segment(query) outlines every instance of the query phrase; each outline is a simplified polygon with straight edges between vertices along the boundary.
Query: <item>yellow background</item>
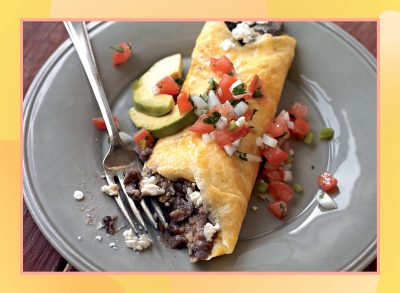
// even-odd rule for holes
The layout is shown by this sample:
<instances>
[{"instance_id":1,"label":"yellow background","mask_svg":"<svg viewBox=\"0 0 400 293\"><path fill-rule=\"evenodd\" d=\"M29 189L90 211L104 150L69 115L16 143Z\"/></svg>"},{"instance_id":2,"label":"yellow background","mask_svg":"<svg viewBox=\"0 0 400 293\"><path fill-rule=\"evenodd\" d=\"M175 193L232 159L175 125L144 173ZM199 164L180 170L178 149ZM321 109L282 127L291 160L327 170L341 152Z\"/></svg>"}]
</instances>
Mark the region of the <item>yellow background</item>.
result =
<instances>
[{"instance_id":1,"label":"yellow background","mask_svg":"<svg viewBox=\"0 0 400 293\"><path fill-rule=\"evenodd\" d=\"M197 2L172 0L168 1L102 0L42 0L30 1L1 1L1 18L0 33L2 40L0 59L0 84L2 89L0 99L0 184L2 192L2 202L0 209L2 220L0 235L0 292L105 292L138 292L148 288L147 292L239 292L399 292L398 280L400 252L400 239L397 222L400 199L397 185L400 161L397 149L400 142L397 133L398 123L395 119L400 108L400 1L347 1L337 0L321 5L322 1L297 1L279 0L271 1L233 0L229 1L205 0ZM20 18L47 18L49 17L96 17L127 17L132 18L149 17L175 18L208 17L227 18L231 17L314 18L380 18L380 67L381 92L380 97L381 119L380 123L381 135L381 182L380 187L381 201L381 247L380 274L346 275L293 275L259 274L255 275L243 274L208 274L194 275L154 274L150 275L136 274L115 275L107 274L95 275L73 274L21 274L21 200L20 108Z\"/></svg>"}]
</instances>

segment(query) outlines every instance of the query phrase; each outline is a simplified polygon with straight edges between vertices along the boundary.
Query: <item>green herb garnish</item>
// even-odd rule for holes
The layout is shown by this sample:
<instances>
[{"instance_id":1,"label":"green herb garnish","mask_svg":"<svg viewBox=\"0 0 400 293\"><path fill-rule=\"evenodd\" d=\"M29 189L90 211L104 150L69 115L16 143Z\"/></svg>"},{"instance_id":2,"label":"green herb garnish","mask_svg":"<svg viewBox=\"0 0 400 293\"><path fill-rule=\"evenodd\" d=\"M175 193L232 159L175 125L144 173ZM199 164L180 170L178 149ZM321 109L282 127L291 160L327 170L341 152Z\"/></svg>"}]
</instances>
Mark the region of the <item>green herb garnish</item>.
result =
<instances>
[{"instance_id":1,"label":"green herb garnish","mask_svg":"<svg viewBox=\"0 0 400 293\"><path fill-rule=\"evenodd\" d=\"M259 89L254 91L253 96L255 98L262 97L263 96L261 90Z\"/></svg>"},{"instance_id":2,"label":"green herb garnish","mask_svg":"<svg viewBox=\"0 0 400 293\"><path fill-rule=\"evenodd\" d=\"M202 98L206 103L208 100L208 96L205 92L204 94L200 94L200 98Z\"/></svg>"},{"instance_id":3,"label":"green herb garnish","mask_svg":"<svg viewBox=\"0 0 400 293\"><path fill-rule=\"evenodd\" d=\"M212 90L216 90L218 87L218 85L214 79L215 78L211 78L208 83L209 83L211 87L210 89Z\"/></svg>"},{"instance_id":4,"label":"green herb garnish","mask_svg":"<svg viewBox=\"0 0 400 293\"><path fill-rule=\"evenodd\" d=\"M320 199L323 199L325 194L323 191L319 196Z\"/></svg>"},{"instance_id":5,"label":"green herb garnish","mask_svg":"<svg viewBox=\"0 0 400 293\"><path fill-rule=\"evenodd\" d=\"M253 118L254 114L255 115L258 110L259 109L253 109L251 117L252 120Z\"/></svg>"},{"instance_id":6,"label":"green herb garnish","mask_svg":"<svg viewBox=\"0 0 400 293\"><path fill-rule=\"evenodd\" d=\"M319 139L331 139L333 137L334 131L332 128L322 128L319 134Z\"/></svg>"},{"instance_id":7,"label":"green herb garnish","mask_svg":"<svg viewBox=\"0 0 400 293\"><path fill-rule=\"evenodd\" d=\"M294 158L294 155L288 155L288 157L286 161L289 163L293 162Z\"/></svg>"},{"instance_id":8,"label":"green herb garnish","mask_svg":"<svg viewBox=\"0 0 400 293\"><path fill-rule=\"evenodd\" d=\"M277 138L277 139L285 137L288 133L289 132L284 132L283 134L275 138Z\"/></svg>"},{"instance_id":9,"label":"green herb garnish","mask_svg":"<svg viewBox=\"0 0 400 293\"><path fill-rule=\"evenodd\" d=\"M248 105L248 102L244 100L246 99L242 98L240 99L233 99L229 100L229 102L232 106L233 107L234 107L238 104L243 101L245 103Z\"/></svg>"},{"instance_id":10,"label":"green herb garnish","mask_svg":"<svg viewBox=\"0 0 400 293\"><path fill-rule=\"evenodd\" d=\"M286 210L284 205L281 203L279 206L281 210L282 217L286 217L287 213L287 210Z\"/></svg>"},{"instance_id":11,"label":"green herb garnish","mask_svg":"<svg viewBox=\"0 0 400 293\"><path fill-rule=\"evenodd\" d=\"M302 192L302 190L303 190L301 185L296 183L297 184L295 184L292 186L295 192L298 193Z\"/></svg>"},{"instance_id":12,"label":"green herb garnish","mask_svg":"<svg viewBox=\"0 0 400 293\"><path fill-rule=\"evenodd\" d=\"M117 45L118 46L110 46L109 48L117 52L122 53L124 52L123 48Z\"/></svg>"},{"instance_id":13,"label":"green herb garnish","mask_svg":"<svg viewBox=\"0 0 400 293\"><path fill-rule=\"evenodd\" d=\"M303 141L305 143L308 145L310 145L312 142L314 138L314 136L313 132L309 131L305 137Z\"/></svg>"},{"instance_id":14,"label":"green herb garnish","mask_svg":"<svg viewBox=\"0 0 400 293\"><path fill-rule=\"evenodd\" d=\"M189 94L188 100L192 106L193 107L194 107L194 103L191 96Z\"/></svg>"},{"instance_id":15,"label":"green herb garnish","mask_svg":"<svg viewBox=\"0 0 400 293\"><path fill-rule=\"evenodd\" d=\"M232 71L231 71L226 74L233 77L234 76L234 72Z\"/></svg>"},{"instance_id":16,"label":"green herb garnish","mask_svg":"<svg viewBox=\"0 0 400 293\"><path fill-rule=\"evenodd\" d=\"M145 148L147 143L146 140L147 139L143 139L139 141L139 144L140 148L144 149Z\"/></svg>"},{"instance_id":17,"label":"green herb garnish","mask_svg":"<svg viewBox=\"0 0 400 293\"><path fill-rule=\"evenodd\" d=\"M184 82L184 80L180 78L176 79L175 78L175 82L180 86L182 86Z\"/></svg>"},{"instance_id":18,"label":"green herb garnish","mask_svg":"<svg viewBox=\"0 0 400 293\"><path fill-rule=\"evenodd\" d=\"M261 179L260 181L259 179L259 182L257 186L257 191L260 193L266 193L267 191L268 185L265 181Z\"/></svg>"},{"instance_id":19,"label":"green herb garnish","mask_svg":"<svg viewBox=\"0 0 400 293\"><path fill-rule=\"evenodd\" d=\"M231 120L229 124L229 130L232 131L236 129L237 127L238 129L238 127L235 121L233 120Z\"/></svg>"},{"instance_id":20,"label":"green herb garnish","mask_svg":"<svg viewBox=\"0 0 400 293\"><path fill-rule=\"evenodd\" d=\"M217 123L221 116L221 114L219 112L215 111L213 112L212 112L211 116L209 116L203 119L203 122L207 124L210 124L215 125L215 123Z\"/></svg>"},{"instance_id":21,"label":"green herb garnish","mask_svg":"<svg viewBox=\"0 0 400 293\"><path fill-rule=\"evenodd\" d=\"M246 84L242 83L238 85L232 89L232 94L235 96L242 95L247 93L247 91L245 87L245 85Z\"/></svg>"}]
</instances>

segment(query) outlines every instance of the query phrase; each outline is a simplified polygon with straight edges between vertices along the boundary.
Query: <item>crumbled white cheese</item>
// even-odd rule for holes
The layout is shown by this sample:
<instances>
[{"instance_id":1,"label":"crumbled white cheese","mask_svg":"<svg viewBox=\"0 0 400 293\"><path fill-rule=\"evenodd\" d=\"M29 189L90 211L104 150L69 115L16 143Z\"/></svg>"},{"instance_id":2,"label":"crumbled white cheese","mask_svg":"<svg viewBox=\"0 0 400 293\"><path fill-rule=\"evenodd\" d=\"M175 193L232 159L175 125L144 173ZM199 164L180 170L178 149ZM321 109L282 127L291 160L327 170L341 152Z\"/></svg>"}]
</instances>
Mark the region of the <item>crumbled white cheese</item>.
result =
<instances>
[{"instance_id":1,"label":"crumbled white cheese","mask_svg":"<svg viewBox=\"0 0 400 293\"><path fill-rule=\"evenodd\" d=\"M227 119L223 116L221 116L217 122L216 124L215 122L215 127L218 129L224 129L226 127L227 123Z\"/></svg>"},{"instance_id":2,"label":"crumbled white cheese","mask_svg":"<svg viewBox=\"0 0 400 293\"><path fill-rule=\"evenodd\" d=\"M74 199L78 200L82 200L84 197L84 195L82 191L80 191L76 190L73 195Z\"/></svg>"},{"instance_id":3,"label":"crumbled white cheese","mask_svg":"<svg viewBox=\"0 0 400 293\"><path fill-rule=\"evenodd\" d=\"M142 177L144 178L140 181L144 184L157 184L157 178L154 176L150 176L152 177Z\"/></svg>"},{"instance_id":4,"label":"crumbled white cheese","mask_svg":"<svg viewBox=\"0 0 400 293\"><path fill-rule=\"evenodd\" d=\"M215 233L219 231L221 228L219 224L212 225L211 223L206 223L204 227L204 228L203 232L205 237L207 241L212 241L212 239Z\"/></svg>"},{"instance_id":5,"label":"crumbled white cheese","mask_svg":"<svg viewBox=\"0 0 400 293\"><path fill-rule=\"evenodd\" d=\"M229 156L231 156L235 153L236 149L236 147L231 144L226 144L228 145L224 145L224 149Z\"/></svg>"},{"instance_id":6,"label":"crumbled white cheese","mask_svg":"<svg viewBox=\"0 0 400 293\"><path fill-rule=\"evenodd\" d=\"M323 192L321 194L317 195L317 200L320 205L324 208L328 210L336 209L337 207L337 203L327 194Z\"/></svg>"},{"instance_id":7,"label":"crumbled white cheese","mask_svg":"<svg viewBox=\"0 0 400 293\"><path fill-rule=\"evenodd\" d=\"M263 144L263 140L262 137L257 137L256 140L256 144L258 147L262 147L264 143Z\"/></svg>"},{"instance_id":8,"label":"crumbled white cheese","mask_svg":"<svg viewBox=\"0 0 400 293\"><path fill-rule=\"evenodd\" d=\"M292 181L293 179L292 172L287 170L285 170L284 172L283 170L284 177L283 175L283 180L287 182L288 181Z\"/></svg>"},{"instance_id":9,"label":"crumbled white cheese","mask_svg":"<svg viewBox=\"0 0 400 293\"><path fill-rule=\"evenodd\" d=\"M109 245L109 247L114 248L116 247L116 244L113 242L112 241Z\"/></svg>"},{"instance_id":10,"label":"crumbled white cheese","mask_svg":"<svg viewBox=\"0 0 400 293\"><path fill-rule=\"evenodd\" d=\"M237 121L234 123L239 127L240 127L244 125L246 121L245 119L246 118L242 116L240 117L239 117Z\"/></svg>"},{"instance_id":11,"label":"crumbled white cheese","mask_svg":"<svg viewBox=\"0 0 400 293\"><path fill-rule=\"evenodd\" d=\"M220 43L220 47L225 51L227 51L232 48L236 47L236 44L230 39L226 39Z\"/></svg>"},{"instance_id":12,"label":"crumbled white cheese","mask_svg":"<svg viewBox=\"0 0 400 293\"><path fill-rule=\"evenodd\" d=\"M243 21L243 23L245 23L250 26L254 24L256 22L252 21Z\"/></svg>"},{"instance_id":13,"label":"crumbled white cheese","mask_svg":"<svg viewBox=\"0 0 400 293\"><path fill-rule=\"evenodd\" d=\"M252 206L251 209L254 211L256 211L260 208L257 206Z\"/></svg>"},{"instance_id":14,"label":"crumbled white cheese","mask_svg":"<svg viewBox=\"0 0 400 293\"><path fill-rule=\"evenodd\" d=\"M115 196L118 195L119 188L117 184L113 184L111 185L105 185L101 187L101 191L111 196Z\"/></svg>"},{"instance_id":15,"label":"crumbled white cheese","mask_svg":"<svg viewBox=\"0 0 400 293\"><path fill-rule=\"evenodd\" d=\"M124 231L123 235L125 238L125 242L127 247L132 249L135 250L141 251L147 248L152 244L152 239L147 235L149 234L143 234L138 237L133 233L132 229L130 229Z\"/></svg>"},{"instance_id":16,"label":"crumbled white cheese","mask_svg":"<svg viewBox=\"0 0 400 293\"><path fill-rule=\"evenodd\" d=\"M80 241L83 239L81 238L83 237L79 236L76 238Z\"/></svg>"},{"instance_id":17,"label":"crumbled white cheese","mask_svg":"<svg viewBox=\"0 0 400 293\"><path fill-rule=\"evenodd\" d=\"M95 237L96 240L101 241L102 240L102 236L99 235Z\"/></svg>"},{"instance_id":18,"label":"crumbled white cheese","mask_svg":"<svg viewBox=\"0 0 400 293\"><path fill-rule=\"evenodd\" d=\"M256 21L257 24L267 24L270 22L268 21Z\"/></svg>"},{"instance_id":19,"label":"crumbled white cheese","mask_svg":"<svg viewBox=\"0 0 400 293\"><path fill-rule=\"evenodd\" d=\"M243 22L241 23L239 23L232 31L232 35L234 39L243 41L243 43L249 43L255 40L255 39L258 35L258 33L253 30L247 23Z\"/></svg>"},{"instance_id":20,"label":"crumbled white cheese","mask_svg":"<svg viewBox=\"0 0 400 293\"><path fill-rule=\"evenodd\" d=\"M195 191L188 195L189 198L196 207L201 205L202 203L202 199L201 195L199 191Z\"/></svg>"},{"instance_id":21,"label":"crumbled white cheese","mask_svg":"<svg viewBox=\"0 0 400 293\"><path fill-rule=\"evenodd\" d=\"M153 184L144 184L141 189L141 192L143 196L147 195L154 196L158 195L165 194L165 189L158 186L159 185Z\"/></svg>"}]
</instances>

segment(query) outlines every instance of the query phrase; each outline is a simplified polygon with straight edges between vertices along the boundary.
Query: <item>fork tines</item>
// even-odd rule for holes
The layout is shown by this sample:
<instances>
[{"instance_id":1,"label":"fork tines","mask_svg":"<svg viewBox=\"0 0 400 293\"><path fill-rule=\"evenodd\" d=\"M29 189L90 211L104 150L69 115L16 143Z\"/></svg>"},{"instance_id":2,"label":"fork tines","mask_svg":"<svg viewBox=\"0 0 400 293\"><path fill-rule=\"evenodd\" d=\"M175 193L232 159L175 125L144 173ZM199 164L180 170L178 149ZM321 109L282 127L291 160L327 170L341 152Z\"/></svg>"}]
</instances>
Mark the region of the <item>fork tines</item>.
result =
<instances>
[{"instance_id":1,"label":"fork tines","mask_svg":"<svg viewBox=\"0 0 400 293\"><path fill-rule=\"evenodd\" d=\"M148 233L148 229L136 204L126 191L126 188L124 182L124 175L122 171L118 171L112 172L106 170L105 174L108 185L119 184L122 188L125 199L128 202L132 212L137 220L144 229L146 234ZM115 199L119 207L122 211L125 217L132 228L136 235L139 235L138 229L136 227L132 218L125 205L121 196L123 196L121 192L118 192L118 195L114 196ZM140 200L140 204L151 224L158 230L158 226L144 199ZM118 182L115 181L114 177L118 178Z\"/></svg>"}]
</instances>

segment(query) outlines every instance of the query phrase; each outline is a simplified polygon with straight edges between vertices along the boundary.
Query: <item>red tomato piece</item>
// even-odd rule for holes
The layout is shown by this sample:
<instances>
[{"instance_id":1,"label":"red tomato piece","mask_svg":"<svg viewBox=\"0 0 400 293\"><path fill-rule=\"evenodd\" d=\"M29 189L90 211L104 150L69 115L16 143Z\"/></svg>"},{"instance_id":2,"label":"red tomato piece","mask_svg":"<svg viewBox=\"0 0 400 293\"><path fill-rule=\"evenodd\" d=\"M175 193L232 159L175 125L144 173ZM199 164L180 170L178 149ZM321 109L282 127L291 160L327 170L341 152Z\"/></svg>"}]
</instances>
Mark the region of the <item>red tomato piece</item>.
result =
<instances>
[{"instance_id":1,"label":"red tomato piece","mask_svg":"<svg viewBox=\"0 0 400 293\"><path fill-rule=\"evenodd\" d=\"M173 96L178 94L180 90L179 86L170 76L166 76L157 83L156 85L159 89L159 94L164 94L171 95Z\"/></svg>"},{"instance_id":2,"label":"red tomato piece","mask_svg":"<svg viewBox=\"0 0 400 293\"><path fill-rule=\"evenodd\" d=\"M180 113L183 114L188 112L192 110L193 109L193 105L190 103L189 99L189 95L185 93L181 93L177 98L177 103Z\"/></svg>"},{"instance_id":3,"label":"red tomato piece","mask_svg":"<svg viewBox=\"0 0 400 293\"><path fill-rule=\"evenodd\" d=\"M105 130L107 129L106 126L104 119L101 117L95 117L97 118L92 118L92 124L96 127L101 130ZM113 118L115 124L117 128L118 129L119 129L119 125L116 117L114 115Z\"/></svg>"},{"instance_id":4,"label":"red tomato piece","mask_svg":"<svg viewBox=\"0 0 400 293\"><path fill-rule=\"evenodd\" d=\"M232 62L224 55L219 58L220 59L212 58L211 56L210 61L210 67L213 72L225 74L233 74L234 72L234 67Z\"/></svg>"},{"instance_id":5,"label":"red tomato piece","mask_svg":"<svg viewBox=\"0 0 400 293\"><path fill-rule=\"evenodd\" d=\"M247 122L251 120L252 120L253 113L253 109L249 107L247 111L243 114L242 115L244 118L245 116L245 119Z\"/></svg>"},{"instance_id":6,"label":"red tomato piece","mask_svg":"<svg viewBox=\"0 0 400 293\"><path fill-rule=\"evenodd\" d=\"M132 54L132 50L130 44L128 43L122 42L124 43L120 43L116 46L113 46L110 48L114 50L113 57L113 65L115 66L119 64L123 63L130 58Z\"/></svg>"},{"instance_id":7,"label":"red tomato piece","mask_svg":"<svg viewBox=\"0 0 400 293\"><path fill-rule=\"evenodd\" d=\"M268 170L264 169L263 172L263 177L269 181L270 182L276 182L283 181L284 175L283 171L281 170Z\"/></svg>"},{"instance_id":8,"label":"red tomato piece","mask_svg":"<svg viewBox=\"0 0 400 293\"><path fill-rule=\"evenodd\" d=\"M237 119L237 116L233 109L232 105L229 103L222 103L224 104L219 104L212 107L211 107L209 112L211 112L211 113L215 111L219 112L220 114L226 118L227 118L228 121Z\"/></svg>"},{"instance_id":9,"label":"red tomato piece","mask_svg":"<svg viewBox=\"0 0 400 293\"><path fill-rule=\"evenodd\" d=\"M290 114L297 118L305 118L308 114L308 107L297 102L296 102L292 104L288 111L289 113Z\"/></svg>"},{"instance_id":10,"label":"red tomato piece","mask_svg":"<svg viewBox=\"0 0 400 293\"><path fill-rule=\"evenodd\" d=\"M269 192L275 199L285 201L285 202L289 202L293 197L294 191L292 187L287 184L283 182L270 182L268 185L268 190Z\"/></svg>"},{"instance_id":11,"label":"red tomato piece","mask_svg":"<svg viewBox=\"0 0 400 293\"><path fill-rule=\"evenodd\" d=\"M281 220L285 218L287 214L287 203L284 201L276 201L278 202L271 203L267 205L268 210L275 216L279 219Z\"/></svg>"},{"instance_id":12,"label":"red tomato piece","mask_svg":"<svg viewBox=\"0 0 400 293\"><path fill-rule=\"evenodd\" d=\"M190 128L191 131L194 132L202 134L207 133L208 133L214 130L214 126L211 124L204 123L203 120L209 116L206 114L201 114L198 119Z\"/></svg>"},{"instance_id":13,"label":"red tomato piece","mask_svg":"<svg viewBox=\"0 0 400 293\"><path fill-rule=\"evenodd\" d=\"M286 121L282 115L280 115L274 119L267 127L267 134L268 134L275 138L279 137L283 137L288 138L289 134L289 129L288 129Z\"/></svg>"},{"instance_id":14,"label":"red tomato piece","mask_svg":"<svg viewBox=\"0 0 400 293\"><path fill-rule=\"evenodd\" d=\"M138 146L140 148L148 147L153 145L154 141L154 139L150 132L144 128L142 128L133 136L135 142ZM144 144L143 142L144 140Z\"/></svg>"},{"instance_id":15,"label":"red tomato piece","mask_svg":"<svg viewBox=\"0 0 400 293\"><path fill-rule=\"evenodd\" d=\"M237 79L233 77L226 74L225 73L219 83L219 87L217 91L217 94L221 102L221 103L225 103L227 101L234 98L233 97L233 96L229 89L230 89L231 85L237 81Z\"/></svg>"},{"instance_id":16,"label":"red tomato piece","mask_svg":"<svg viewBox=\"0 0 400 293\"><path fill-rule=\"evenodd\" d=\"M248 88L248 93L250 97L260 98L264 97L264 93L262 87L261 81L257 74L255 75L250 83L250 84Z\"/></svg>"},{"instance_id":17,"label":"red tomato piece","mask_svg":"<svg viewBox=\"0 0 400 293\"><path fill-rule=\"evenodd\" d=\"M279 146L272 148L270 147L262 151L263 156L268 160L266 161L272 165L277 166L278 166L288 158L288 154L282 150Z\"/></svg>"},{"instance_id":18,"label":"red tomato piece","mask_svg":"<svg viewBox=\"0 0 400 293\"><path fill-rule=\"evenodd\" d=\"M292 134L294 138L301 140L305 137L309 130L309 123L306 119L299 117L301 118L296 118L294 122L294 129L292 129Z\"/></svg>"},{"instance_id":19,"label":"red tomato piece","mask_svg":"<svg viewBox=\"0 0 400 293\"><path fill-rule=\"evenodd\" d=\"M233 142L236 140L245 136L250 132L250 128L248 126L244 125L244 126L239 127L232 131L231 131L227 129L216 130L215 135L215 139L217 143L219 146L223 146Z\"/></svg>"},{"instance_id":20,"label":"red tomato piece","mask_svg":"<svg viewBox=\"0 0 400 293\"><path fill-rule=\"evenodd\" d=\"M333 175L328 172L324 172L323 174L317 177L318 184L319 184L322 189L326 192L330 191L337 187L338 181L337 179L333 177Z\"/></svg>"}]
</instances>

